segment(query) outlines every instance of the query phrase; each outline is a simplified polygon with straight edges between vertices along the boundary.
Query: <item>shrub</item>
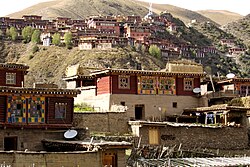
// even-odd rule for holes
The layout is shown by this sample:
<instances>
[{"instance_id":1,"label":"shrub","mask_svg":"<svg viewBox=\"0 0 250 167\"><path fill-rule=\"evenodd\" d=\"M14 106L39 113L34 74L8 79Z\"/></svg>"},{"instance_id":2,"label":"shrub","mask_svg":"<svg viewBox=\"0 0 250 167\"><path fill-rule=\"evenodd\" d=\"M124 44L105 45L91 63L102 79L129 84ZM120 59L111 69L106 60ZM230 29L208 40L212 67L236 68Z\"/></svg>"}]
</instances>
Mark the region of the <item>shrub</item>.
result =
<instances>
[{"instance_id":1,"label":"shrub","mask_svg":"<svg viewBox=\"0 0 250 167\"><path fill-rule=\"evenodd\" d=\"M59 33L55 33L52 37L52 43L57 46L59 46L61 43L61 37Z\"/></svg>"},{"instance_id":2,"label":"shrub","mask_svg":"<svg viewBox=\"0 0 250 167\"><path fill-rule=\"evenodd\" d=\"M91 111L95 111L93 110L95 109L86 103L83 103L79 104L75 104L74 107L74 111L77 112Z\"/></svg>"},{"instance_id":3,"label":"shrub","mask_svg":"<svg viewBox=\"0 0 250 167\"><path fill-rule=\"evenodd\" d=\"M155 45L151 45L149 49L149 51L150 55L155 57L159 59L161 58L161 51L159 47Z\"/></svg>"},{"instance_id":4,"label":"shrub","mask_svg":"<svg viewBox=\"0 0 250 167\"><path fill-rule=\"evenodd\" d=\"M34 59L34 55L32 54L30 56L29 54L29 59L30 61L33 57Z\"/></svg>"},{"instance_id":5,"label":"shrub","mask_svg":"<svg viewBox=\"0 0 250 167\"><path fill-rule=\"evenodd\" d=\"M32 52L33 54L39 51L39 48L36 44L34 47L33 45Z\"/></svg>"},{"instance_id":6,"label":"shrub","mask_svg":"<svg viewBox=\"0 0 250 167\"><path fill-rule=\"evenodd\" d=\"M24 27L24 29L22 31L23 42L25 43L29 43L31 40L32 35L34 30L33 29L32 27L28 26Z\"/></svg>"}]
</instances>

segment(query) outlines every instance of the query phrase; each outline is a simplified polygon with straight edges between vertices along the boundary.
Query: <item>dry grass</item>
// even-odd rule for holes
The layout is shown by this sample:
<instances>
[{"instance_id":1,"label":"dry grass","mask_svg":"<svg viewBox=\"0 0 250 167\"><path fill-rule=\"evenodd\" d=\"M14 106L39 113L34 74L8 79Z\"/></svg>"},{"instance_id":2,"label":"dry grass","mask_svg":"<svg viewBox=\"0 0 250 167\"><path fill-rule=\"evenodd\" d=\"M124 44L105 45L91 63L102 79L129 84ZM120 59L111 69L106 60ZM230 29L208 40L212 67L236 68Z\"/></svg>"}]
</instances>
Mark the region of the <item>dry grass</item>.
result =
<instances>
[{"instance_id":1,"label":"dry grass","mask_svg":"<svg viewBox=\"0 0 250 167\"><path fill-rule=\"evenodd\" d=\"M41 15L45 18L49 19L54 18L58 16L70 17L74 19L86 18L87 16L94 15L132 15L136 15L145 16L148 12L148 3L135 0L77 0L54 0L56 1L47 2L38 4L23 10L23 11L18 12L8 15L12 17L19 18L23 16L21 15L28 14L34 14ZM214 22L213 21L196 12L177 7L171 5L163 4L153 4L153 9L155 13L159 14L165 11L170 12L173 16L179 18L186 23L190 23L189 22L194 19L201 22L206 21Z\"/></svg>"},{"instance_id":2,"label":"dry grass","mask_svg":"<svg viewBox=\"0 0 250 167\"><path fill-rule=\"evenodd\" d=\"M208 18L209 18L217 23L221 25L224 25L237 20L242 18L243 16L239 14L227 11L221 10L204 10L200 11L196 11L199 13Z\"/></svg>"},{"instance_id":3,"label":"dry grass","mask_svg":"<svg viewBox=\"0 0 250 167\"><path fill-rule=\"evenodd\" d=\"M33 54L32 51L34 44L26 44L18 43L6 42L1 44L0 52L1 58L1 63L8 62L15 62L27 64L30 68L25 81L26 86L32 86L34 82L41 82L54 83L61 87L65 87L65 82L62 81L66 68L71 65L79 64L86 67L107 68L107 67L114 68L125 68L134 69L136 62L141 63L143 69L147 70L159 70L165 68L165 64L158 60L146 54L142 54L138 52L131 51L131 49L127 48L116 48L109 50L101 50L81 51L76 48L69 50L65 48L61 47L52 46L46 47L39 45L39 51Z\"/></svg>"}]
</instances>

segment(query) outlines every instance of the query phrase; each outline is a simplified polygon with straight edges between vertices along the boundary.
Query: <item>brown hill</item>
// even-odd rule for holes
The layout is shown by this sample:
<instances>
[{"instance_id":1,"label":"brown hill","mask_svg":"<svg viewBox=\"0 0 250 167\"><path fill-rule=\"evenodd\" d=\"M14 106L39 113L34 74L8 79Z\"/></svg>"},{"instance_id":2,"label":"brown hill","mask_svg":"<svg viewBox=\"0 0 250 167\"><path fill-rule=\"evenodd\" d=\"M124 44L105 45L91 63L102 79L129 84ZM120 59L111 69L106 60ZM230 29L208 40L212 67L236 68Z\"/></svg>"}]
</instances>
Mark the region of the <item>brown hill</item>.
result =
<instances>
[{"instance_id":1,"label":"brown hill","mask_svg":"<svg viewBox=\"0 0 250 167\"><path fill-rule=\"evenodd\" d=\"M245 44L249 47L250 47L250 14L241 19L228 24L224 26L223 25L223 29L227 32L232 34L238 38L244 41Z\"/></svg>"},{"instance_id":2,"label":"brown hill","mask_svg":"<svg viewBox=\"0 0 250 167\"><path fill-rule=\"evenodd\" d=\"M32 50L34 44L30 43L28 44L18 43L14 43L10 41L0 41L0 63L10 62L17 63L24 63L30 67L29 72L25 79L25 86L32 86L34 81L39 82L55 83L61 87L65 87L65 82L62 82L62 78L64 74L67 67L71 65L79 64L84 67L107 68L109 67L114 68L118 68L135 69L138 62L144 70L159 70L165 67L165 64L157 59L151 56L133 51L129 48L116 48L108 50L99 50L81 51L76 48L69 50L65 48L59 47L54 46L46 47L39 45L39 51L33 53Z\"/></svg>"},{"instance_id":3,"label":"brown hill","mask_svg":"<svg viewBox=\"0 0 250 167\"><path fill-rule=\"evenodd\" d=\"M106 15L136 15L145 16L148 12L148 3L135 0L76 0L53 0L55 1L46 2L35 5L18 12L8 15L11 17L16 18L20 18L26 14L31 14L42 15L44 18L49 19L54 18L58 16L65 17L70 17L74 19L85 18L90 15L101 15L99 14ZM165 4L153 4L153 9L155 13L159 14L164 11L170 12L173 16L178 18L187 23L195 19L200 22L207 21L213 21L205 17L198 13L185 9Z\"/></svg>"},{"instance_id":4,"label":"brown hill","mask_svg":"<svg viewBox=\"0 0 250 167\"><path fill-rule=\"evenodd\" d=\"M243 18L243 16L237 13L232 12L223 10L199 10L201 11L196 11L199 13L208 18L209 18L217 23L221 25L224 25L237 20Z\"/></svg>"}]
</instances>

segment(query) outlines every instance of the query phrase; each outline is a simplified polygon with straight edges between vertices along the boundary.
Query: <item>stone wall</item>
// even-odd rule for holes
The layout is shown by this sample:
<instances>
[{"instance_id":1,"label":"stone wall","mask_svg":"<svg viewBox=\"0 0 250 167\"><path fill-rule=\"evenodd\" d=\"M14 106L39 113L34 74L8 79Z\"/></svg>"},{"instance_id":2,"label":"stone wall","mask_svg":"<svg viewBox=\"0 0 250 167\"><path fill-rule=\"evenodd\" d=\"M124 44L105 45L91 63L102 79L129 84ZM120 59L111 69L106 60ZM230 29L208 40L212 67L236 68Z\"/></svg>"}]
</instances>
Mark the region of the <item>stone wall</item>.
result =
<instances>
[{"instance_id":1,"label":"stone wall","mask_svg":"<svg viewBox=\"0 0 250 167\"><path fill-rule=\"evenodd\" d=\"M126 114L126 112L84 112L82 113L74 113L74 126L78 128L88 128L89 132L104 132L117 133L121 134L128 133L128 118Z\"/></svg>"},{"instance_id":2,"label":"stone wall","mask_svg":"<svg viewBox=\"0 0 250 167\"><path fill-rule=\"evenodd\" d=\"M49 152L51 153L45 152L22 152L18 151L20 152L0 152L0 166L7 167L99 167L103 166L102 161L102 157L104 152L100 151L94 152L96 151L88 152ZM123 149L120 150L118 149L114 151L117 155L117 166L121 167L125 167L126 163L125 150Z\"/></svg>"},{"instance_id":3,"label":"stone wall","mask_svg":"<svg viewBox=\"0 0 250 167\"><path fill-rule=\"evenodd\" d=\"M85 166L98 167L102 166L100 153L96 152L87 152L55 153L43 153L31 152L27 153L23 152L0 152L0 166L9 167L60 167L64 166L65 167L83 167Z\"/></svg>"},{"instance_id":4,"label":"stone wall","mask_svg":"<svg viewBox=\"0 0 250 167\"><path fill-rule=\"evenodd\" d=\"M13 129L8 128L6 129L1 129L0 132L0 150L4 150L4 138L7 137L17 137L17 150L22 150L29 149L27 150L37 151L44 150L42 145L41 140L46 139L64 140L64 139L63 135L66 130L55 130L35 129L23 129L19 128Z\"/></svg>"},{"instance_id":5,"label":"stone wall","mask_svg":"<svg viewBox=\"0 0 250 167\"><path fill-rule=\"evenodd\" d=\"M248 147L248 141L247 130L246 128L226 127L220 128L198 127L180 127L164 126L159 128L159 132L160 144L163 144L167 146L172 146L177 145L178 147L181 143L183 147L189 149L198 148L202 148L225 149L243 149ZM149 126L144 126L140 128L140 133L143 137L142 140L142 144L149 144Z\"/></svg>"}]
</instances>

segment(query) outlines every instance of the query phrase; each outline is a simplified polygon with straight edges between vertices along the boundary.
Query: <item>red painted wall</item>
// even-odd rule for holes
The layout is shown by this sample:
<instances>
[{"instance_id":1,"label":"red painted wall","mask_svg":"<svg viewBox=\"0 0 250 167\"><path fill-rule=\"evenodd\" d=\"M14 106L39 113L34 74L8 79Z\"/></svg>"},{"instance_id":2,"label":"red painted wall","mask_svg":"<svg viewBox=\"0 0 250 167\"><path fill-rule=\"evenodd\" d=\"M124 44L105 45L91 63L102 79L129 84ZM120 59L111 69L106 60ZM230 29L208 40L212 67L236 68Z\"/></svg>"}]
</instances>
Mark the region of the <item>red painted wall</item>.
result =
<instances>
[{"instance_id":1,"label":"red painted wall","mask_svg":"<svg viewBox=\"0 0 250 167\"><path fill-rule=\"evenodd\" d=\"M96 93L98 95L103 94L107 94L111 93L111 87L110 89L111 85L110 87L111 83L110 85L111 81L111 77L109 76L104 76L106 77L102 77L96 78L96 86L97 86L96 90L97 88Z\"/></svg>"},{"instance_id":2,"label":"red painted wall","mask_svg":"<svg viewBox=\"0 0 250 167\"><path fill-rule=\"evenodd\" d=\"M22 85L22 81L24 81L24 73L23 71L7 70L0 70L0 86L6 86L21 87ZM11 84L6 85L6 72L15 73L16 73L16 85L9 85Z\"/></svg>"},{"instance_id":3,"label":"red painted wall","mask_svg":"<svg viewBox=\"0 0 250 167\"><path fill-rule=\"evenodd\" d=\"M4 96L0 96L0 122L3 123L5 122L6 118L6 97Z\"/></svg>"},{"instance_id":4,"label":"red painted wall","mask_svg":"<svg viewBox=\"0 0 250 167\"><path fill-rule=\"evenodd\" d=\"M118 75L113 75L112 78L111 82L112 81L111 93L114 94L137 94L137 77L135 76L130 76L130 89L119 89L118 80Z\"/></svg>"},{"instance_id":5,"label":"red painted wall","mask_svg":"<svg viewBox=\"0 0 250 167\"><path fill-rule=\"evenodd\" d=\"M176 83L176 95L183 95L192 96L196 94L192 92L194 91L184 91L184 78L178 78L177 76ZM200 87L200 78L194 78L194 88Z\"/></svg>"}]
</instances>

